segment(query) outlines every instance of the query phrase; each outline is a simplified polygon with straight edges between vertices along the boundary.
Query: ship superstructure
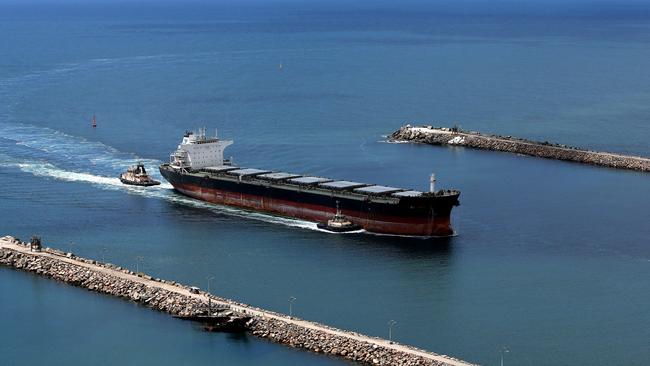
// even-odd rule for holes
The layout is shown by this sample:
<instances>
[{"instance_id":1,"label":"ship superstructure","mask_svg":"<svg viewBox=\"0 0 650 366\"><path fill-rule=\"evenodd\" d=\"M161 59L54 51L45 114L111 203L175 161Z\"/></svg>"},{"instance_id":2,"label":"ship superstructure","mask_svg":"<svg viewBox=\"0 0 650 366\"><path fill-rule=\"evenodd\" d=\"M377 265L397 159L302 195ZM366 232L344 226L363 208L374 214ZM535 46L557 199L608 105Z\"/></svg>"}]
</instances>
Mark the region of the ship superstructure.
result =
<instances>
[{"instance_id":1,"label":"ship superstructure","mask_svg":"<svg viewBox=\"0 0 650 366\"><path fill-rule=\"evenodd\" d=\"M216 166L220 166L224 164L223 154L225 149L234 142L230 140L222 140L218 139L215 131L215 136L211 138L206 136L205 129L200 129L198 133L186 131L180 144L175 152L170 155L170 165L181 170L190 169L196 170Z\"/></svg>"},{"instance_id":2,"label":"ship superstructure","mask_svg":"<svg viewBox=\"0 0 650 366\"><path fill-rule=\"evenodd\" d=\"M223 157L224 149L234 142L230 140L222 140L216 137L206 137L203 129L197 133L187 132L175 152L171 154L169 163L160 165L160 172L179 193L205 201L316 222L325 222L338 212L355 224L370 232L389 234L423 236L447 236L453 234L450 219L451 209L458 204L459 190L435 190L433 176L429 192L342 180L261 169L237 167Z\"/></svg>"}]
</instances>

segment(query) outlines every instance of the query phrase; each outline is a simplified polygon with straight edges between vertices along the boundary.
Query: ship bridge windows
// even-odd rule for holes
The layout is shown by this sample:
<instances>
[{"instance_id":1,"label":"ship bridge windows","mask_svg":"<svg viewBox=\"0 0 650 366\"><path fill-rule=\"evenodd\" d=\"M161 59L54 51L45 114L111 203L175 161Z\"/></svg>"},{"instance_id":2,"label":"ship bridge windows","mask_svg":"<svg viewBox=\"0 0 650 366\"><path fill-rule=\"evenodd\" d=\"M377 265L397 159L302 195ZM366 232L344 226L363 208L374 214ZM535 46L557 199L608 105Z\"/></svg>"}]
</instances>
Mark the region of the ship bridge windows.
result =
<instances>
[{"instance_id":1,"label":"ship bridge windows","mask_svg":"<svg viewBox=\"0 0 650 366\"><path fill-rule=\"evenodd\" d=\"M354 189L355 192L366 194L371 194L380 195L392 193L402 191L404 191L404 189L392 187L377 185L373 185L371 186L363 187Z\"/></svg>"},{"instance_id":2,"label":"ship bridge windows","mask_svg":"<svg viewBox=\"0 0 650 366\"><path fill-rule=\"evenodd\" d=\"M361 187L368 186L369 184L347 181L333 181L329 182L321 183L318 185L323 188L327 188L331 189L342 190L351 189Z\"/></svg>"},{"instance_id":3,"label":"ship bridge windows","mask_svg":"<svg viewBox=\"0 0 650 366\"><path fill-rule=\"evenodd\" d=\"M326 182L330 182L334 180L331 179L311 176L305 176L303 177L289 179L289 182L296 184L303 185L313 185Z\"/></svg>"},{"instance_id":4,"label":"ship bridge windows","mask_svg":"<svg viewBox=\"0 0 650 366\"><path fill-rule=\"evenodd\" d=\"M263 170L251 168L242 168L244 169L240 169L232 170L228 171L227 174L236 175L240 177L247 176L251 176L268 173L272 172L268 170Z\"/></svg>"}]
</instances>

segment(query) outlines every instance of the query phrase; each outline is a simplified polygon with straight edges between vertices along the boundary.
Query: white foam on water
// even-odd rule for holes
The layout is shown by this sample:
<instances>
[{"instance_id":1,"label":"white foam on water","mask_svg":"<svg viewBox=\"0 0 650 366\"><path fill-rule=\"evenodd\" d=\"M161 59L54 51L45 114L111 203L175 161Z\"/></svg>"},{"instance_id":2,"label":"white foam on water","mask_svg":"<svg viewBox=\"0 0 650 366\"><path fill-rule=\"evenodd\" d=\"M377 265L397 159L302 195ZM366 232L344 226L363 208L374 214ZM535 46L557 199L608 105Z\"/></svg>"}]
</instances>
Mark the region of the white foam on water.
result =
<instances>
[{"instance_id":1,"label":"white foam on water","mask_svg":"<svg viewBox=\"0 0 650 366\"><path fill-rule=\"evenodd\" d=\"M18 168L22 171L38 177L50 178L62 181L86 183L108 190L120 190L130 194L135 194L151 198L162 199L166 201L209 210L213 212L271 223L312 230L318 230L316 223L295 219L279 217L256 212L252 212L231 207L213 204L193 199L179 194L173 191L173 187L168 183L163 183L159 186L145 187L130 186L121 183L119 179L115 178L95 175L90 173L69 171L61 169L49 163L41 162L19 162L3 159L0 167Z\"/></svg>"},{"instance_id":2,"label":"white foam on water","mask_svg":"<svg viewBox=\"0 0 650 366\"><path fill-rule=\"evenodd\" d=\"M153 159L142 159L132 154L125 153L107 145L51 129L22 124L3 123L4 138L26 148L42 152L39 160L19 158L0 153L0 167L15 168L38 177L48 178L69 182L86 183L107 190L120 190L130 194L135 194L199 208L209 209L214 212L288 226L314 230L318 230L315 223L294 219L280 217L209 203L183 196L173 191L173 187L160 176L157 170L152 170L151 175L162 182L160 186L140 187L121 184L118 174L136 162L142 162L148 166L157 166L163 162ZM49 160L70 163L75 167L69 170L56 165ZM115 174L113 178L105 173Z\"/></svg>"},{"instance_id":3,"label":"white foam on water","mask_svg":"<svg viewBox=\"0 0 650 366\"><path fill-rule=\"evenodd\" d=\"M351 231L341 232L337 232L329 230L324 229L316 228L317 231L328 234L340 235L359 234L364 233L368 233L363 229L355 230Z\"/></svg>"},{"instance_id":4,"label":"white foam on water","mask_svg":"<svg viewBox=\"0 0 650 366\"><path fill-rule=\"evenodd\" d=\"M49 81L56 81L70 74L91 70L100 67L106 67L114 63L138 63L152 59L173 60L177 55L151 55L125 58L107 59L96 59L81 63L68 63L49 70L36 71L25 75L0 80L0 97L5 101L3 110L0 110L0 116L5 117L0 122L2 133L0 139L11 141L22 149L15 151L10 147L0 149L0 167L12 168L39 177L78 183L86 183L105 190L119 190L129 194L135 194L208 210L219 213L310 230L320 231L315 223L296 219L286 218L224 206L213 204L183 196L175 192L170 184L164 181L156 169L150 173L154 178L163 182L160 186L142 187L123 185L116 176L135 162L141 162L148 166L157 166L163 162L153 159L143 159L133 154L121 152L110 146L49 128L35 126L18 122L11 118L11 108L21 96L14 93L14 86L20 85L23 90L29 85L41 85Z\"/></svg>"},{"instance_id":5,"label":"white foam on water","mask_svg":"<svg viewBox=\"0 0 650 366\"><path fill-rule=\"evenodd\" d=\"M407 144L412 143L411 141L391 140L385 140L381 141L376 141L380 143L395 144Z\"/></svg>"},{"instance_id":6,"label":"white foam on water","mask_svg":"<svg viewBox=\"0 0 650 366\"><path fill-rule=\"evenodd\" d=\"M371 235L379 236L405 238L422 240L435 239L439 239L453 237L458 236L458 235L457 231L452 231L454 232L450 235L440 236L431 235L433 236L424 236L412 235L394 234L382 233L368 232L364 232Z\"/></svg>"},{"instance_id":7,"label":"white foam on water","mask_svg":"<svg viewBox=\"0 0 650 366\"><path fill-rule=\"evenodd\" d=\"M51 155L51 159L60 159L82 164L87 162L104 168L122 170L125 165L133 164L137 161L142 162L147 165L159 165L161 161L154 159L143 159L133 154L121 152L114 148L100 142L90 141L81 137L69 135L63 132L44 127L39 127L18 123L2 123L3 134L2 138L15 141L17 145L29 148L47 155Z\"/></svg>"},{"instance_id":8,"label":"white foam on water","mask_svg":"<svg viewBox=\"0 0 650 366\"><path fill-rule=\"evenodd\" d=\"M101 185L118 186L122 184L118 178L104 177L86 173L65 171L57 168L49 163L18 163L14 165L19 168L21 171L31 173L36 176L53 178L59 180L75 182L83 182Z\"/></svg>"},{"instance_id":9,"label":"white foam on water","mask_svg":"<svg viewBox=\"0 0 650 366\"><path fill-rule=\"evenodd\" d=\"M338 233L318 228L317 223L297 219L280 217L258 212L245 210L229 206L213 204L184 196L174 191L173 186L161 178L155 177L162 181L159 186L143 187L124 185L117 176L111 177L87 171L74 171L61 168L49 162L18 159L0 153L0 167L16 168L23 172L31 174L38 177L49 178L62 181L90 184L103 190L117 190L150 198L159 199L192 207L204 209L217 213L270 223L316 231L328 234L340 235L365 233L370 234L364 230L342 233ZM90 141L46 128L40 128L32 126L13 126L6 138L16 141L19 145L40 150L46 147L57 154L95 156L87 160L92 163L83 170L95 169L99 166L123 169L136 161L144 161L147 165L159 166L160 161L149 159L127 158L119 158L128 154L122 153L111 147L97 142ZM31 135L27 142L16 139L27 135ZM40 136L40 140L33 136ZM69 148L62 148L65 144Z\"/></svg>"}]
</instances>

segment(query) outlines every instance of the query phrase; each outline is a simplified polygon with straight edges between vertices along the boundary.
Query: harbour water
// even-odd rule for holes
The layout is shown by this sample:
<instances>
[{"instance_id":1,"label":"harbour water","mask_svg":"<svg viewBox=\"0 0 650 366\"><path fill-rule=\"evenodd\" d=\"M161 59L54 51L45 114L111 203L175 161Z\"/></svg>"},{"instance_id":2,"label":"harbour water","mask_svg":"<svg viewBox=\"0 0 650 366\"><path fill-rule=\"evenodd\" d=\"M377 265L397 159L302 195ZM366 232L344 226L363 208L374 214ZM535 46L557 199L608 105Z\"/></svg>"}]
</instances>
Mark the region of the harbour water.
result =
<instances>
[{"instance_id":1,"label":"harbour water","mask_svg":"<svg viewBox=\"0 0 650 366\"><path fill-rule=\"evenodd\" d=\"M388 320L396 320L392 335L399 341L482 364L497 364L503 346L507 364L530 365L564 364L645 365L650 359L650 246L650 175L498 153L382 142L383 136L408 121L458 123L463 127L602 150L650 156L650 94L648 9L637 3L626 8L577 2L543 11L534 6L496 14L478 5L462 17L463 8L432 8L413 3L413 12L373 6L311 8L303 4L266 6L251 3L241 9L223 5L57 6L0 5L0 179L1 235L41 235L46 244L136 269L136 264L154 275L206 288L209 275L214 293L271 310L288 312L288 297L297 297L292 309L297 316L372 335L388 337ZM236 141L226 152L241 166L267 168L426 190L430 172L435 171L439 185L463 191L453 217L457 237L425 240L367 235L337 235L318 232L313 224L212 206L176 195L167 184L147 189L122 186L116 176L130 164L142 160L152 172L177 145L184 129L205 126ZM158 364L198 363L294 365L343 364L339 360L293 350L252 338L212 334L125 302L0 268L0 352L9 364L36 364L58 357L72 364L114 364L153 360ZM31 336L43 352L25 353L25 339ZM93 112L97 114L98 128L89 127Z\"/></svg>"}]
</instances>

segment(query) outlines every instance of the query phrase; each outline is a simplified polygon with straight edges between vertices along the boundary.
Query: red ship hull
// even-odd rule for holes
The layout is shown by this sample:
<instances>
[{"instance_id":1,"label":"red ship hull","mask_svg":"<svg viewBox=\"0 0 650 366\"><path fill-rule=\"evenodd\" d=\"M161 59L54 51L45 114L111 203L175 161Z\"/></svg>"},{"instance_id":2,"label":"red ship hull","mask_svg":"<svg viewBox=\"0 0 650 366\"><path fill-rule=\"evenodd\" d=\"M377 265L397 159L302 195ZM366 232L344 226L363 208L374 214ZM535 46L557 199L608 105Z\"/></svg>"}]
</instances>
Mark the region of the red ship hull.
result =
<instances>
[{"instance_id":1,"label":"red ship hull","mask_svg":"<svg viewBox=\"0 0 650 366\"><path fill-rule=\"evenodd\" d=\"M302 202L268 197L237 192L226 191L192 184L175 182L170 180L175 189L184 195L212 203L236 207L315 222L324 222L331 218L336 212L336 208L324 205L310 204ZM341 213L354 223L360 226L366 231L383 234L418 236L449 236L454 234L449 215L443 216L409 217L389 215L373 212L363 212L342 208Z\"/></svg>"}]
</instances>

